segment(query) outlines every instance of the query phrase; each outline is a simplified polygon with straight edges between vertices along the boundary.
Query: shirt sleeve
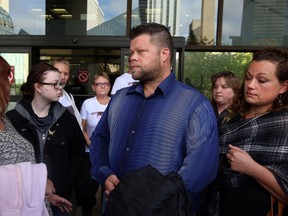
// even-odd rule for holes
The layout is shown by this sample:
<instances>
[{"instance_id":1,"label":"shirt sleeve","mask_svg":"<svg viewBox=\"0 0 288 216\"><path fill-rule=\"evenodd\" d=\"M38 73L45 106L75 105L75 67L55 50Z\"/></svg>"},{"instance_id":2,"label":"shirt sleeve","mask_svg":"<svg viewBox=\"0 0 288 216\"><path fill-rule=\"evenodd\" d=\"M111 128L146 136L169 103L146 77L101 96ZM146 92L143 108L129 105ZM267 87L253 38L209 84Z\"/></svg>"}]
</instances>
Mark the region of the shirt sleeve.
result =
<instances>
[{"instance_id":1,"label":"shirt sleeve","mask_svg":"<svg viewBox=\"0 0 288 216\"><path fill-rule=\"evenodd\" d=\"M109 107L109 104L108 106L92 134L91 139L90 137L91 142L90 147L90 158L92 166L91 171L91 176L103 186L107 177L114 173L113 172L110 168L109 165L108 150L110 137L110 133L108 127L107 115L107 111Z\"/></svg>"},{"instance_id":2,"label":"shirt sleeve","mask_svg":"<svg viewBox=\"0 0 288 216\"><path fill-rule=\"evenodd\" d=\"M191 114L187 133L186 142L187 155L179 172L179 173L183 180L186 187L192 196L199 194L199 193L213 181L216 176L218 168L219 153L218 134L217 121L214 113L209 101L205 101L197 108L195 112Z\"/></svg>"},{"instance_id":3,"label":"shirt sleeve","mask_svg":"<svg viewBox=\"0 0 288 216\"><path fill-rule=\"evenodd\" d=\"M114 95L117 91L118 90L122 88L122 83L120 79L119 80L119 76L118 79L117 77L113 85L111 92L112 95Z\"/></svg>"}]
</instances>

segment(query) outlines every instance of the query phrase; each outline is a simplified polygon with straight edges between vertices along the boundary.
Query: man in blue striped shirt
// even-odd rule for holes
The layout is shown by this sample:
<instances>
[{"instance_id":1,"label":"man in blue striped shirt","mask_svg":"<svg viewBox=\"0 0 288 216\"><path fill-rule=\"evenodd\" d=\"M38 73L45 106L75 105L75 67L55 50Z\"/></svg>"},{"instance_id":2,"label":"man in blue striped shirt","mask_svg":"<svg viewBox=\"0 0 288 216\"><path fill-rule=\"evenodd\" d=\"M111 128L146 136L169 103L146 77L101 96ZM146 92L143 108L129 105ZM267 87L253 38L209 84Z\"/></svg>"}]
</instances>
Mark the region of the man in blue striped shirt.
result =
<instances>
[{"instance_id":1,"label":"man in blue striped shirt","mask_svg":"<svg viewBox=\"0 0 288 216\"><path fill-rule=\"evenodd\" d=\"M172 37L165 26L154 23L149 23L134 27L130 34L130 68L133 78L140 81L138 84L120 90L112 97L108 106L97 127L91 136L90 156L92 164L91 176L101 184L108 196L125 174L143 167L149 164L165 175L175 173L180 175L186 188L193 199L215 178L218 166L218 133L215 115L209 101L198 91L176 80L175 73L171 71L173 47Z\"/></svg>"}]
</instances>

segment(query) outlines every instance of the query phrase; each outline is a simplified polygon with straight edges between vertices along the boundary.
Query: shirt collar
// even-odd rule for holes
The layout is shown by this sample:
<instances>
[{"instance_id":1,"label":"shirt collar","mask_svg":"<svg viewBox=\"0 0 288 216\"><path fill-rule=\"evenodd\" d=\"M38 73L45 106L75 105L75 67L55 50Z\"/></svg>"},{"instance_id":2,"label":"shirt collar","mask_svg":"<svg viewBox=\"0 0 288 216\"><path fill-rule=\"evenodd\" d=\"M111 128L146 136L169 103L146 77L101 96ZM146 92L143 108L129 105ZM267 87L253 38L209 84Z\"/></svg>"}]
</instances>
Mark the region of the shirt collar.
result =
<instances>
[{"instance_id":1,"label":"shirt collar","mask_svg":"<svg viewBox=\"0 0 288 216\"><path fill-rule=\"evenodd\" d=\"M152 96L156 94L161 94L164 96L168 94L171 90L173 85L176 80L176 77L174 72L171 72L169 76L159 84L159 85L156 89L153 95ZM144 96L143 86L141 80L139 83L130 87L127 93L127 94L131 94L136 93L140 94Z\"/></svg>"}]
</instances>

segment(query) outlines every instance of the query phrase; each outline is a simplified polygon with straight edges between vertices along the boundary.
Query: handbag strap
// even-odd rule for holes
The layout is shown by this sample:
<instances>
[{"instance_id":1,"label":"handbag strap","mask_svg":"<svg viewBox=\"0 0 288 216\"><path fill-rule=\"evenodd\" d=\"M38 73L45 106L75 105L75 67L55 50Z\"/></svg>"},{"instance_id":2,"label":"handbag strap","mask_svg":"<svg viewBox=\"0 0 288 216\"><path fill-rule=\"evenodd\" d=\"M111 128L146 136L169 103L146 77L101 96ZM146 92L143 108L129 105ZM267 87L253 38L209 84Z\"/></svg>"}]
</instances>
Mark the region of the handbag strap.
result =
<instances>
[{"instance_id":1,"label":"handbag strap","mask_svg":"<svg viewBox=\"0 0 288 216\"><path fill-rule=\"evenodd\" d=\"M267 216L282 216L284 208L285 208L285 204L278 200L273 196L271 194L271 201L270 205L271 205L269 212L268 212ZM277 205L277 212L278 213L274 214L274 210L275 202L278 202L276 203Z\"/></svg>"}]
</instances>

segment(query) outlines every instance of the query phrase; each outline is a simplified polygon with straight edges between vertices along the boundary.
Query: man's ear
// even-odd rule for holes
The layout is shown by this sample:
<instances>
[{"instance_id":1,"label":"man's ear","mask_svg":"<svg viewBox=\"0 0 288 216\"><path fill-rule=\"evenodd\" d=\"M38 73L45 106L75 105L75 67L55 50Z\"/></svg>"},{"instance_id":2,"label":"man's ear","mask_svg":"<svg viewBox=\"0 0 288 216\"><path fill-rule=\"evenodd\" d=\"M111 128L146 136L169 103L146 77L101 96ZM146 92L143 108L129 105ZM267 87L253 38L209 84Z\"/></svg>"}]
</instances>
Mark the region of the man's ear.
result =
<instances>
[{"instance_id":1,"label":"man's ear","mask_svg":"<svg viewBox=\"0 0 288 216\"><path fill-rule=\"evenodd\" d=\"M163 48L161 51L161 56L162 62L167 61L167 60L170 61L170 50L167 48Z\"/></svg>"}]
</instances>

